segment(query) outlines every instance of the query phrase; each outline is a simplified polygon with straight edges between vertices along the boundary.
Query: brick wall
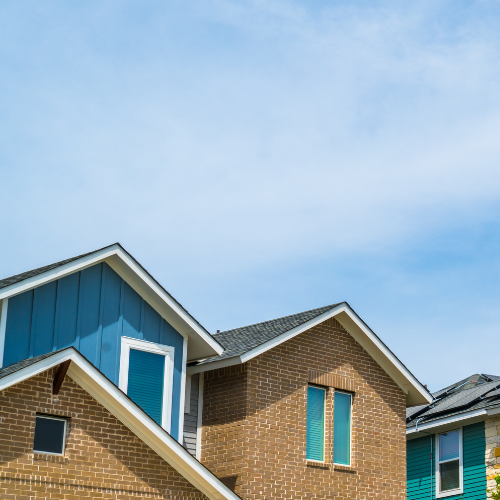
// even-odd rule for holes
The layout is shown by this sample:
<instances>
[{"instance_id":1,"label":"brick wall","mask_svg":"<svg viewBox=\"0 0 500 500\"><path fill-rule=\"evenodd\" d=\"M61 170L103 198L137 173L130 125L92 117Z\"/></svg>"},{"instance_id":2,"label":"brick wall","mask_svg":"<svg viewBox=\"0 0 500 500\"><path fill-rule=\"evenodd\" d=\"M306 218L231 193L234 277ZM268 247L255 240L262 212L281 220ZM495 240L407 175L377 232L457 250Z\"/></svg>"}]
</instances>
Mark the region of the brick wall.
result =
<instances>
[{"instance_id":1,"label":"brick wall","mask_svg":"<svg viewBox=\"0 0 500 500\"><path fill-rule=\"evenodd\" d=\"M52 372L46 372L0 392L0 498L13 500L36 499L63 499L67 500L86 499L162 499L177 500L206 498L160 457L87 393L67 376L57 397L51 394ZM34 454L32 450L35 425L35 416L37 412L69 417L65 457Z\"/></svg>"},{"instance_id":2,"label":"brick wall","mask_svg":"<svg viewBox=\"0 0 500 500\"><path fill-rule=\"evenodd\" d=\"M245 499L270 499L400 500L406 498L406 476L405 395L397 386L335 319L330 319L241 366L205 372L202 450L202 461L220 477L233 478L234 490ZM306 426L307 386L309 381L327 386L326 423L326 458L324 466L306 462ZM335 388L354 391L352 424L353 454L351 467L333 466L333 397Z\"/></svg>"}]
</instances>

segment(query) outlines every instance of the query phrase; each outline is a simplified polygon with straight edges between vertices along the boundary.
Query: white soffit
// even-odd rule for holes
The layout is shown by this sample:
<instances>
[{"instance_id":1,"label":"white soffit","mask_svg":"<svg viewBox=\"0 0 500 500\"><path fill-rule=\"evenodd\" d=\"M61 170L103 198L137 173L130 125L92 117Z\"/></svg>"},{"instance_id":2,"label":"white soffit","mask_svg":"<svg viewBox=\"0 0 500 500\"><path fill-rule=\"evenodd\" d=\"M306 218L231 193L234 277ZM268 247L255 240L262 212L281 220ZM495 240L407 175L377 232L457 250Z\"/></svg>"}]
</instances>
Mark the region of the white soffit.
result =
<instances>
[{"instance_id":1,"label":"white soffit","mask_svg":"<svg viewBox=\"0 0 500 500\"><path fill-rule=\"evenodd\" d=\"M178 331L184 336L189 338L188 347L188 361L222 354L223 349L214 338L199 325L190 314L185 311L118 243L94 252L81 258L9 286L0 290L0 299L7 298L89 267L104 261L140 295L166 320Z\"/></svg>"}]
</instances>

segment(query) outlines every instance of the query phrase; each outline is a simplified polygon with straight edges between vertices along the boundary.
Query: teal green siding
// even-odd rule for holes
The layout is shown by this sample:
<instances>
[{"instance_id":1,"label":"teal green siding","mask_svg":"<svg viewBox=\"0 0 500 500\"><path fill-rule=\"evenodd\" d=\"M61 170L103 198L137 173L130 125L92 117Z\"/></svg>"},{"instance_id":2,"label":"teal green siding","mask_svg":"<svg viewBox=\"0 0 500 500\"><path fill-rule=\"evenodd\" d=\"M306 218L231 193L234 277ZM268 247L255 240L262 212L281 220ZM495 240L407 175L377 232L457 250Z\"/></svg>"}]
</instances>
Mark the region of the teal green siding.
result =
<instances>
[{"instance_id":1,"label":"teal green siding","mask_svg":"<svg viewBox=\"0 0 500 500\"><path fill-rule=\"evenodd\" d=\"M175 347L172 408L171 435L177 439L179 432L180 399L182 370L183 337L168 323L105 263L101 263L52 282L9 298L3 366L7 366L22 360L73 345L113 382L118 385L119 377L121 335Z\"/></svg>"},{"instance_id":2,"label":"teal green siding","mask_svg":"<svg viewBox=\"0 0 500 500\"><path fill-rule=\"evenodd\" d=\"M464 491L462 495L455 495L444 497L449 500L482 500L486 498L485 430L484 421L463 427L463 471ZM435 458L436 448L434 436L427 436L408 441L407 446L407 500L435 500Z\"/></svg>"},{"instance_id":3,"label":"teal green siding","mask_svg":"<svg viewBox=\"0 0 500 500\"><path fill-rule=\"evenodd\" d=\"M434 467L434 437L428 435L423 437L411 440L407 442L407 500L432 500L435 498L434 493L435 484Z\"/></svg>"}]
</instances>

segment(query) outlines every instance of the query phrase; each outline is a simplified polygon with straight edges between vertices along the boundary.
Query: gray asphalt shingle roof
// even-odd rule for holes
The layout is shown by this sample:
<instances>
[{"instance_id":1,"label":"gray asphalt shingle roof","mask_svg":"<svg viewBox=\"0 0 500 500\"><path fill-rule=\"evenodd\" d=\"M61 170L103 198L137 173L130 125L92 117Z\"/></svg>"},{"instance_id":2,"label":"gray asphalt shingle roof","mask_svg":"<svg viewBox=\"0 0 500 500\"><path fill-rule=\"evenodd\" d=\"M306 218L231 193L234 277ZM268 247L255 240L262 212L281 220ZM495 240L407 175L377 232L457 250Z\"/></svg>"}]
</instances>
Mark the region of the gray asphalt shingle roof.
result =
<instances>
[{"instance_id":1,"label":"gray asphalt shingle roof","mask_svg":"<svg viewBox=\"0 0 500 500\"><path fill-rule=\"evenodd\" d=\"M213 336L226 350L221 355L207 359L197 364L205 364L241 355L311 320L338 306L340 304L334 304L280 318L251 325L221 332Z\"/></svg>"},{"instance_id":2,"label":"gray asphalt shingle roof","mask_svg":"<svg viewBox=\"0 0 500 500\"><path fill-rule=\"evenodd\" d=\"M9 286L23 281L27 279L44 273L52 270L100 251L115 246L115 245L121 248L140 268L146 272L149 276L172 300L196 322L198 326L208 334L210 333L191 315L188 310L174 298L132 255L131 255L123 248L121 244L117 242L94 251L85 253L78 256L74 257L32 270L28 271L9 277L0 280L0 289L5 288Z\"/></svg>"},{"instance_id":3,"label":"gray asphalt shingle roof","mask_svg":"<svg viewBox=\"0 0 500 500\"><path fill-rule=\"evenodd\" d=\"M4 288L13 284L18 283L27 279L44 273L45 272L55 269L64 265L72 262L96 252L96 251L90 252L74 257L32 270L28 271L0 280L0 289Z\"/></svg>"},{"instance_id":4,"label":"gray asphalt shingle roof","mask_svg":"<svg viewBox=\"0 0 500 500\"><path fill-rule=\"evenodd\" d=\"M66 350L76 350L72 347L66 347L66 348L51 352L28 359L23 360L8 366L4 368L0 369L0 379L12 374L36 363L42 360L50 357L54 355L59 352Z\"/></svg>"},{"instance_id":5,"label":"gray asphalt shingle roof","mask_svg":"<svg viewBox=\"0 0 500 500\"><path fill-rule=\"evenodd\" d=\"M414 427L418 419L420 424L471 411L486 408L500 406L500 376L481 374L475 374L432 394L435 399L431 404L407 409L407 427Z\"/></svg>"}]
</instances>

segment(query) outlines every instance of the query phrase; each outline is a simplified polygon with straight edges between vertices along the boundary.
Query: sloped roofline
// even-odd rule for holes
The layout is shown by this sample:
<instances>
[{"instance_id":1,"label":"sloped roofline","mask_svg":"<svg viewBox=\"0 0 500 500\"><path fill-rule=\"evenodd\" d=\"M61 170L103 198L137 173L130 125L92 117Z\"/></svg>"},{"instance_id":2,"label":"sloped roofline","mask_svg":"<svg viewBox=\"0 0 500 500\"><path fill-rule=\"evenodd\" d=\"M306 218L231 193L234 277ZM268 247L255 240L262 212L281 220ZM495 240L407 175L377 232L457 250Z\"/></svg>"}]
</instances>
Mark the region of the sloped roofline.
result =
<instances>
[{"instance_id":1,"label":"sloped roofline","mask_svg":"<svg viewBox=\"0 0 500 500\"><path fill-rule=\"evenodd\" d=\"M72 361L66 374L102 405L169 464L190 483L199 490L211 500L241 500L239 496L234 493L226 486L208 469L191 455L169 434L155 422L124 393L77 351L72 347L55 352L48 356L41 356L39 360L27 365L19 363L20 368L15 371L16 365L11 365L9 373L0 379L0 391L33 377L68 360Z\"/></svg>"},{"instance_id":2,"label":"sloped roofline","mask_svg":"<svg viewBox=\"0 0 500 500\"><path fill-rule=\"evenodd\" d=\"M189 359L197 359L214 355L220 355L224 349L210 334L170 293L165 290L139 262L118 243L116 243L92 252L48 266L37 270L12 277L2 281L17 278L22 278L17 281L0 289L0 300L8 298L44 284L53 281L101 262L105 262L118 274L138 293L148 301L150 305L185 337L189 337L188 350ZM30 275L23 278L23 274Z\"/></svg>"},{"instance_id":3,"label":"sloped roofline","mask_svg":"<svg viewBox=\"0 0 500 500\"><path fill-rule=\"evenodd\" d=\"M431 394L426 389L394 354L355 312L347 302L342 302L331 309L320 315L240 355L219 360L215 359L207 363L188 367L188 374L192 374L244 363L285 342L311 328L331 318L335 318L384 370L406 395L407 405L411 406L430 403L433 399Z\"/></svg>"}]
</instances>

